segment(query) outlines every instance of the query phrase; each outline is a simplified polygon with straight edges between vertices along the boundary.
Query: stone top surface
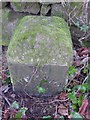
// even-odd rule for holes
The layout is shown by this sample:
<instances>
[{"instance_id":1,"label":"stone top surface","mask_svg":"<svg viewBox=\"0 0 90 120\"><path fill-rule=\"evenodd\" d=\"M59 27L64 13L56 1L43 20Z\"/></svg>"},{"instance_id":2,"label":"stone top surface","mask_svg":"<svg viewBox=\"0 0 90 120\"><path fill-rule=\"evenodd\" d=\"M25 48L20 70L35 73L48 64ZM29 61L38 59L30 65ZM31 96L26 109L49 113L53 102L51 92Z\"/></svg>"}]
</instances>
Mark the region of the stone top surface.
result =
<instances>
[{"instance_id":1,"label":"stone top surface","mask_svg":"<svg viewBox=\"0 0 90 120\"><path fill-rule=\"evenodd\" d=\"M17 27L11 40L8 50L8 62L14 63L29 64L33 65L40 64L52 64L52 65L56 64L60 65L64 65L66 66L72 62L72 43L69 29L67 23L61 18L53 16L54 17L36 16L29 16L25 17L21 20L19 25Z\"/></svg>"}]
</instances>

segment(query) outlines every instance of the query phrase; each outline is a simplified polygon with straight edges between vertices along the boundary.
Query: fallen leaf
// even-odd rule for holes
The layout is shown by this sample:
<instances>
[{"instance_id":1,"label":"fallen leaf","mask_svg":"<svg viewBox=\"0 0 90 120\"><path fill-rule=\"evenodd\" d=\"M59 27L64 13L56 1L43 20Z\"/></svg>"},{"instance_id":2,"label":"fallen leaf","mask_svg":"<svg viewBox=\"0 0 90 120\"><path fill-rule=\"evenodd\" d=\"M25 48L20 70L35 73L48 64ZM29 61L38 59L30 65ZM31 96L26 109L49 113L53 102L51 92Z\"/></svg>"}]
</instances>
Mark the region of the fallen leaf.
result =
<instances>
[{"instance_id":1,"label":"fallen leaf","mask_svg":"<svg viewBox=\"0 0 90 120\"><path fill-rule=\"evenodd\" d=\"M73 65L76 66L80 66L81 64L81 60L77 60L73 62Z\"/></svg>"},{"instance_id":2,"label":"fallen leaf","mask_svg":"<svg viewBox=\"0 0 90 120\"><path fill-rule=\"evenodd\" d=\"M67 99L67 93L66 92L62 92L59 96L59 99L62 100L63 100Z\"/></svg>"},{"instance_id":3,"label":"fallen leaf","mask_svg":"<svg viewBox=\"0 0 90 120\"><path fill-rule=\"evenodd\" d=\"M62 104L59 105L58 113L65 116L68 115L68 108L67 108Z\"/></svg>"},{"instance_id":4,"label":"fallen leaf","mask_svg":"<svg viewBox=\"0 0 90 120\"><path fill-rule=\"evenodd\" d=\"M10 115L10 109L8 107L4 112L4 119L7 120L8 120L8 119Z\"/></svg>"},{"instance_id":5,"label":"fallen leaf","mask_svg":"<svg viewBox=\"0 0 90 120\"><path fill-rule=\"evenodd\" d=\"M83 117L85 115L88 105L88 100L86 99L84 99L80 108L79 107L79 112Z\"/></svg>"}]
</instances>

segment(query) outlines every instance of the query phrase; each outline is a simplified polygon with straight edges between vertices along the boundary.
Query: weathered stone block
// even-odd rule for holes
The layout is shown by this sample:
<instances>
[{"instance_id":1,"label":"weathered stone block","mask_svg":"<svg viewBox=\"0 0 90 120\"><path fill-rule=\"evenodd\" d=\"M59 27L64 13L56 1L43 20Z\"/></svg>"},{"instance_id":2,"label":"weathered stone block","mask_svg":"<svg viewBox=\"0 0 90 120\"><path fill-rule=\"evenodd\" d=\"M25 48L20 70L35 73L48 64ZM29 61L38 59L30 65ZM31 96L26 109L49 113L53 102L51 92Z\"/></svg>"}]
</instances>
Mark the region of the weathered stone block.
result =
<instances>
[{"instance_id":1,"label":"weathered stone block","mask_svg":"<svg viewBox=\"0 0 90 120\"><path fill-rule=\"evenodd\" d=\"M51 13L52 16L57 16L65 18L68 16L65 15L65 11L63 7L60 3L55 3L57 4L52 4L52 8Z\"/></svg>"},{"instance_id":2,"label":"weathered stone block","mask_svg":"<svg viewBox=\"0 0 90 120\"><path fill-rule=\"evenodd\" d=\"M0 46L0 56L2 53L2 46Z\"/></svg>"},{"instance_id":3,"label":"weathered stone block","mask_svg":"<svg viewBox=\"0 0 90 120\"><path fill-rule=\"evenodd\" d=\"M0 9L0 44L2 41L2 9Z\"/></svg>"},{"instance_id":4,"label":"weathered stone block","mask_svg":"<svg viewBox=\"0 0 90 120\"><path fill-rule=\"evenodd\" d=\"M74 24L81 19L84 19L84 15L82 14L84 10L83 5L84 5L83 2L67 2L64 4L59 3L53 4L52 3L52 8L51 15L54 16L58 16L62 17L66 20L71 24Z\"/></svg>"},{"instance_id":5,"label":"weathered stone block","mask_svg":"<svg viewBox=\"0 0 90 120\"><path fill-rule=\"evenodd\" d=\"M70 65L72 61L72 43L69 29L67 24L64 20L64 19L58 17L32 16L28 16L23 18L18 26L15 31L9 46L7 54L8 58L9 70L10 68L11 77L14 89L16 91L19 93L26 91L29 95L33 94L34 95L38 95L39 93L38 94L37 86L43 87L45 90L45 95L53 95L61 91L63 88L65 84L66 74L68 67L68 65Z\"/></svg>"},{"instance_id":6,"label":"weathered stone block","mask_svg":"<svg viewBox=\"0 0 90 120\"><path fill-rule=\"evenodd\" d=\"M47 15L47 14L51 8L50 5L46 4L42 4L41 9L41 15Z\"/></svg>"},{"instance_id":7,"label":"weathered stone block","mask_svg":"<svg viewBox=\"0 0 90 120\"><path fill-rule=\"evenodd\" d=\"M40 9L40 4L38 2L34 3L35 2L28 2L30 3L26 2L18 2L20 3L16 2L12 2L11 4L12 8L16 11L22 12L26 12L37 15L39 13Z\"/></svg>"},{"instance_id":8,"label":"weathered stone block","mask_svg":"<svg viewBox=\"0 0 90 120\"><path fill-rule=\"evenodd\" d=\"M19 20L25 15L17 13L16 13L6 8L4 9L2 9L2 22L1 20L2 24L2 41L0 41L0 45L3 45L8 46L12 35L14 30L16 26L19 22Z\"/></svg>"},{"instance_id":9,"label":"weathered stone block","mask_svg":"<svg viewBox=\"0 0 90 120\"><path fill-rule=\"evenodd\" d=\"M2 9L2 2L0 2L0 9Z\"/></svg>"}]
</instances>

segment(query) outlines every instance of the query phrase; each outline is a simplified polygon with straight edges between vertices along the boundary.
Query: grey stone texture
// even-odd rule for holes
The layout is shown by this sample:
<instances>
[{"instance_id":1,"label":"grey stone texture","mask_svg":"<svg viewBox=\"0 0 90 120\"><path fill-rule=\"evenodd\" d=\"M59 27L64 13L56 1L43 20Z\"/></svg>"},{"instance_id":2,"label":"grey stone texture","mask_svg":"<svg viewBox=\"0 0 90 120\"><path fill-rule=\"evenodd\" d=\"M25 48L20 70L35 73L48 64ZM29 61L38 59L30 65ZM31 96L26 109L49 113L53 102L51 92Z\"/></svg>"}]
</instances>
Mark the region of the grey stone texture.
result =
<instances>
[{"instance_id":1,"label":"grey stone texture","mask_svg":"<svg viewBox=\"0 0 90 120\"><path fill-rule=\"evenodd\" d=\"M13 34L13 32L15 28L19 22L20 19L24 16L25 16L25 15L21 13L21 14L15 12L10 10L11 9L4 8L2 11L2 22L1 20L2 24L2 41L0 41L0 44L3 45L8 46L11 38Z\"/></svg>"},{"instance_id":2,"label":"grey stone texture","mask_svg":"<svg viewBox=\"0 0 90 120\"><path fill-rule=\"evenodd\" d=\"M23 92L24 94L25 90L29 95L39 95L37 88L38 84L40 87L44 87L45 91L44 95L53 95L61 91L63 88L65 84L66 74L68 67L72 62L73 54L72 48L72 44L70 32L67 23L63 20L65 19L57 17L35 16L27 16L22 19L19 25L15 31L9 46L7 55L8 57L8 62L11 75L11 77L14 89L16 91L19 93ZM46 80L48 82L42 82L42 80Z\"/></svg>"},{"instance_id":3,"label":"grey stone texture","mask_svg":"<svg viewBox=\"0 0 90 120\"><path fill-rule=\"evenodd\" d=\"M51 7L50 5L46 4L42 4L41 9L41 15L48 15L46 14L50 11Z\"/></svg>"},{"instance_id":4,"label":"grey stone texture","mask_svg":"<svg viewBox=\"0 0 90 120\"><path fill-rule=\"evenodd\" d=\"M24 2L18 2L20 3L16 2L12 2L11 4L12 8L16 11L23 12L27 12L32 14L36 14L37 15L40 11L40 3L36 3L38 2L35 3L31 2L30 3L26 2L28 3Z\"/></svg>"}]
</instances>

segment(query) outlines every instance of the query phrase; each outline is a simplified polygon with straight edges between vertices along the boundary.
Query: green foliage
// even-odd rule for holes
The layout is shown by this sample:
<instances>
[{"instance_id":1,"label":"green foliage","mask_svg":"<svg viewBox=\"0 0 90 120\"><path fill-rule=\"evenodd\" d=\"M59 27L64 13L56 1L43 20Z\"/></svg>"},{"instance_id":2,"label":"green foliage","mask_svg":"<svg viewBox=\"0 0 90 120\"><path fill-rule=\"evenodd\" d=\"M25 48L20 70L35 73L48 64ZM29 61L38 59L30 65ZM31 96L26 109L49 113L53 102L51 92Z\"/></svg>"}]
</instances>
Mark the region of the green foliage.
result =
<instances>
[{"instance_id":1,"label":"green foliage","mask_svg":"<svg viewBox=\"0 0 90 120\"><path fill-rule=\"evenodd\" d=\"M26 111L29 109L25 107L21 107L20 109L19 103L15 101L14 101L11 106L12 109L17 109L18 111L15 115L16 120L17 119L22 118L22 116L24 116Z\"/></svg>"},{"instance_id":2,"label":"green foliage","mask_svg":"<svg viewBox=\"0 0 90 120\"><path fill-rule=\"evenodd\" d=\"M68 94L68 98L72 101L73 104L76 104L77 102L76 93L74 91Z\"/></svg>"},{"instance_id":3,"label":"green foliage","mask_svg":"<svg viewBox=\"0 0 90 120\"><path fill-rule=\"evenodd\" d=\"M72 114L71 112L72 118L76 118L83 120L83 119L81 115L80 114L76 112L72 112ZM81 118L82 118L82 119L81 119Z\"/></svg>"},{"instance_id":4,"label":"green foliage","mask_svg":"<svg viewBox=\"0 0 90 120\"><path fill-rule=\"evenodd\" d=\"M87 83L83 83L85 84L78 85L74 87L73 88L72 90L74 91L78 90L83 93L88 92L88 87L89 87Z\"/></svg>"},{"instance_id":5,"label":"green foliage","mask_svg":"<svg viewBox=\"0 0 90 120\"><path fill-rule=\"evenodd\" d=\"M48 115L49 116L43 116L42 119L45 120L52 120L52 117Z\"/></svg>"},{"instance_id":6,"label":"green foliage","mask_svg":"<svg viewBox=\"0 0 90 120\"><path fill-rule=\"evenodd\" d=\"M4 80L3 79L3 84L7 84L11 82L11 78L9 77L7 78Z\"/></svg>"},{"instance_id":7,"label":"green foliage","mask_svg":"<svg viewBox=\"0 0 90 120\"><path fill-rule=\"evenodd\" d=\"M83 73L87 74L88 72L88 68L85 67L83 70Z\"/></svg>"},{"instance_id":8,"label":"green foliage","mask_svg":"<svg viewBox=\"0 0 90 120\"><path fill-rule=\"evenodd\" d=\"M18 112L15 116L16 119L22 118L22 113L20 112Z\"/></svg>"},{"instance_id":9,"label":"green foliage","mask_svg":"<svg viewBox=\"0 0 90 120\"><path fill-rule=\"evenodd\" d=\"M80 28L80 30L85 32L89 30L90 28L90 26L86 25L82 25Z\"/></svg>"},{"instance_id":10,"label":"green foliage","mask_svg":"<svg viewBox=\"0 0 90 120\"><path fill-rule=\"evenodd\" d=\"M82 102L84 98L84 96L82 95L78 98L77 102L78 106L81 106Z\"/></svg>"},{"instance_id":11,"label":"green foliage","mask_svg":"<svg viewBox=\"0 0 90 120\"><path fill-rule=\"evenodd\" d=\"M11 78L10 77L9 78L10 74L9 70L4 73L6 74L4 75L9 76L1 82L4 84L9 84L11 82Z\"/></svg>"},{"instance_id":12,"label":"green foliage","mask_svg":"<svg viewBox=\"0 0 90 120\"><path fill-rule=\"evenodd\" d=\"M90 90L90 76L89 75L87 81L89 88L88 86L88 90Z\"/></svg>"},{"instance_id":13,"label":"green foliage","mask_svg":"<svg viewBox=\"0 0 90 120\"><path fill-rule=\"evenodd\" d=\"M48 81L44 79L40 81L40 84L46 83Z\"/></svg>"},{"instance_id":14,"label":"green foliage","mask_svg":"<svg viewBox=\"0 0 90 120\"><path fill-rule=\"evenodd\" d=\"M64 117L65 116L60 116L60 118L61 120L65 120Z\"/></svg>"},{"instance_id":15,"label":"green foliage","mask_svg":"<svg viewBox=\"0 0 90 120\"><path fill-rule=\"evenodd\" d=\"M42 88L42 84L46 83L48 81L46 79L42 79L38 85L36 87L37 91L41 94L45 93L46 91L46 90L43 86Z\"/></svg>"},{"instance_id":16,"label":"green foliage","mask_svg":"<svg viewBox=\"0 0 90 120\"><path fill-rule=\"evenodd\" d=\"M75 25L81 30L81 31L86 32L90 29L90 26L86 25L80 25L80 22L78 20Z\"/></svg>"},{"instance_id":17,"label":"green foliage","mask_svg":"<svg viewBox=\"0 0 90 120\"><path fill-rule=\"evenodd\" d=\"M80 107L84 98L85 98L85 94L82 93L88 92L89 87L88 84L81 84L83 85L78 85L74 87L70 90L69 88L69 92L68 97L71 101L72 103L72 106L73 110L77 112L78 111L78 107ZM77 90L80 94L81 93L79 97L77 95Z\"/></svg>"},{"instance_id":18,"label":"green foliage","mask_svg":"<svg viewBox=\"0 0 90 120\"><path fill-rule=\"evenodd\" d=\"M89 86L90 84L87 83L90 83L90 76L89 78L88 76L87 81L86 83L82 83L81 85L77 85L73 87L69 88L66 88L66 89L68 92L68 98L70 99L73 111L71 114L72 118L82 118L83 120L82 116L78 113L79 108L82 104L82 102L86 96L85 97L85 92L86 94L89 90ZM68 73L68 75L73 77L74 75L77 71L75 67L74 66L70 66L70 67L67 73ZM89 67L85 67L82 71L84 74L88 75L90 67L90 65L87 66ZM77 23L77 26L79 26L79 23Z\"/></svg>"},{"instance_id":19,"label":"green foliage","mask_svg":"<svg viewBox=\"0 0 90 120\"><path fill-rule=\"evenodd\" d=\"M75 67L74 66L70 66L67 73L69 76L73 76L77 71Z\"/></svg>"},{"instance_id":20,"label":"green foliage","mask_svg":"<svg viewBox=\"0 0 90 120\"><path fill-rule=\"evenodd\" d=\"M38 92L42 94L46 92L45 88L41 87L42 86L37 86L36 88Z\"/></svg>"},{"instance_id":21,"label":"green foliage","mask_svg":"<svg viewBox=\"0 0 90 120\"><path fill-rule=\"evenodd\" d=\"M11 82L11 78L9 77L2 81L3 82L3 84L7 84Z\"/></svg>"},{"instance_id":22,"label":"green foliage","mask_svg":"<svg viewBox=\"0 0 90 120\"><path fill-rule=\"evenodd\" d=\"M18 102L14 101L11 106L11 107L15 109L19 109L19 105Z\"/></svg>"},{"instance_id":23,"label":"green foliage","mask_svg":"<svg viewBox=\"0 0 90 120\"><path fill-rule=\"evenodd\" d=\"M21 118L23 117L21 116L24 116L26 111L29 109L25 107L22 107L15 116L16 119Z\"/></svg>"},{"instance_id":24,"label":"green foliage","mask_svg":"<svg viewBox=\"0 0 90 120\"><path fill-rule=\"evenodd\" d=\"M9 70L5 72L5 74L10 75L10 74Z\"/></svg>"}]
</instances>

